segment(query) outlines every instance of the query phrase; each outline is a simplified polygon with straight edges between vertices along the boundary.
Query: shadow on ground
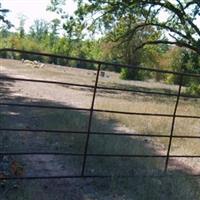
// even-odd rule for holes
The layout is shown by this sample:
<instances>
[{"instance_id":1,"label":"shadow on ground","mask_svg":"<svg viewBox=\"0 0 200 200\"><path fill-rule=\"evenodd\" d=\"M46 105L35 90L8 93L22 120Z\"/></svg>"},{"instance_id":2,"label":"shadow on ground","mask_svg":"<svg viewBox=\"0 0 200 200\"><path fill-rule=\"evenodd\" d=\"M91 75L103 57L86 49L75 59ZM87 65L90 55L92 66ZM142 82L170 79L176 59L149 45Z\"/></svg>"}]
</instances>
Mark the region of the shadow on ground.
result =
<instances>
[{"instance_id":1,"label":"shadow on ground","mask_svg":"<svg viewBox=\"0 0 200 200\"><path fill-rule=\"evenodd\" d=\"M20 199L32 200L36 198L39 200L71 199L87 200L92 199L105 200L154 199L179 199L183 200L200 199L200 178L188 176L187 171L184 166L171 171L170 175L159 177L144 177L148 174L161 175L163 171L165 160L164 158L129 158L125 157L121 158L117 157L89 157L87 158L85 175L112 175L114 178L66 179L36 180L11 181L1 181L0 194L0 199L15 200L22 200ZM89 112L83 112L70 110L31 108L0 106L0 128L37 129L63 130L82 131L87 131L89 116ZM35 133L30 131L23 132L1 131L0 138L0 148L1 152L52 152L83 153L86 140L86 135L78 134L61 133L54 131L52 133L40 132ZM71 175L80 175L83 159L80 155L75 157L48 155L4 156L2 155L0 161L0 172L7 176L48 176ZM96 135L90 135L88 153L109 154L133 154L158 155L157 149L150 144L147 139L143 139L135 137ZM1 82L1 102L22 103L27 103L35 105L42 105L63 106L61 103L38 99L31 99L13 95L10 89L15 82ZM101 132L116 132L117 122L111 119L107 119L102 115L94 114L92 129ZM13 163L14 161L21 170L21 174L13 174ZM126 176L138 175L136 177L122 178L116 178L115 175L128 175Z\"/></svg>"}]
</instances>

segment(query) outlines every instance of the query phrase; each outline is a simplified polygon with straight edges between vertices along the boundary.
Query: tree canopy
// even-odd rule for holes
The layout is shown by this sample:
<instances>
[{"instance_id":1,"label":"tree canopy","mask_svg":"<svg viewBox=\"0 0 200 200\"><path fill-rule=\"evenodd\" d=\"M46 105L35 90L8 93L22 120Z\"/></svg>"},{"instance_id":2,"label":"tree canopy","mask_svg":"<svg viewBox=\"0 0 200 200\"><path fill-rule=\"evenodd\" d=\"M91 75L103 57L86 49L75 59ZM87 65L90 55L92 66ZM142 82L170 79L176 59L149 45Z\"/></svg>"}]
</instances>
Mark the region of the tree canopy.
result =
<instances>
[{"instance_id":1,"label":"tree canopy","mask_svg":"<svg viewBox=\"0 0 200 200\"><path fill-rule=\"evenodd\" d=\"M200 55L200 29L198 24L200 16L200 0L176 0L172 1L168 0L86 0L73 0L79 4L74 16L70 16L66 15L61 5L65 4L63 0L52 0L51 4L51 9L62 15L62 18L67 18L67 26L64 27L70 31L74 31L73 27L82 25L82 29L87 27L87 30L94 31L108 32L114 29L122 19L132 18L131 22L128 26L122 37L127 40L129 40L138 32L145 31L147 27L151 27L158 31L162 31L163 34L158 38L149 38L141 43L136 48L136 50L148 45L161 44L165 44L176 45L180 47L185 47L194 51Z\"/></svg>"},{"instance_id":2,"label":"tree canopy","mask_svg":"<svg viewBox=\"0 0 200 200\"><path fill-rule=\"evenodd\" d=\"M13 26L10 21L6 19L6 14L10 11L7 9L2 8L2 4L0 2L0 22L3 22L3 24L7 24L8 28L11 28Z\"/></svg>"}]
</instances>

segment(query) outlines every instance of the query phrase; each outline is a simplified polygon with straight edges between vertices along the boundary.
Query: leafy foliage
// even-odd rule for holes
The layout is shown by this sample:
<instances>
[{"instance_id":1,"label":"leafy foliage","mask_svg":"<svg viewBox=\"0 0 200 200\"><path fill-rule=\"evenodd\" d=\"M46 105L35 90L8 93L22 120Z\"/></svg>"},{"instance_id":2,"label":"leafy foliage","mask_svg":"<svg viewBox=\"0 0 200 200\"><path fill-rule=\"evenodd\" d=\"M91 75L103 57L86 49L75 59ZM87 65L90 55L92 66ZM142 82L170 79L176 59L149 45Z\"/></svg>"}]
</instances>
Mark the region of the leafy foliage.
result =
<instances>
[{"instance_id":1,"label":"leafy foliage","mask_svg":"<svg viewBox=\"0 0 200 200\"><path fill-rule=\"evenodd\" d=\"M171 52L170 54L172 58L168 64L169 66L167 67L174 71L188 73L195 73L199 74L200 72L200 57L195 53L186 49L179 49L175 48L170 50ZM199 84L200 82L200 80L198 79L190 79L184 78L184 85L188 85L187 86L193 83ZM177 76L171 75L169 75L167 80L169 83L178 84L179 80Z\"/></svg>"},{"instance_id":2,"label":"leafy foliage","mask_svg":"<svg viewBox=\"0 0 200 200\"><path fill-rule=\"evenodd\" d=\"M6 14L10 11L8 9L4 9L3 10L2 5L0 1L0 22L3 22L3 24L1 24L1 26L6 24L8 28L11 28L13 26L10 21L6 19Z\"/></svg>"},{"instance_id":3,"label":"leafy foliage","mask_svg":"<svg viewBox=\"0 0 200 200\"><path fill-rule=\"evenodd\" d=\"M169 0L133 0L129 1L121 0L113 0L107 1L103 0L90 0L86 1L82 0L75 0L78 4L78 9L76 10L75 17L66 16L68 27L75 27L76 24L81 25L88 30L95 32L98 31L105 33L114 29L123 18L132 18L131 22L135 26L129 25L124 33L124 38L130 38L138 32L145 31L146 28L153 27L157 30L161 30L167 32L168 37L153 38L149 38L138 45L136 49L142 48L146 45L163 44L174 44L178 46L188 48L200 54L200 30L196 20L200 14L200 2L196 0L187 1L183 0L167 1ZM54 10L63 10L58 5L58 1L54 3ZM161 20L159 16L164 16Z\"/></svg>"}]
</instances>

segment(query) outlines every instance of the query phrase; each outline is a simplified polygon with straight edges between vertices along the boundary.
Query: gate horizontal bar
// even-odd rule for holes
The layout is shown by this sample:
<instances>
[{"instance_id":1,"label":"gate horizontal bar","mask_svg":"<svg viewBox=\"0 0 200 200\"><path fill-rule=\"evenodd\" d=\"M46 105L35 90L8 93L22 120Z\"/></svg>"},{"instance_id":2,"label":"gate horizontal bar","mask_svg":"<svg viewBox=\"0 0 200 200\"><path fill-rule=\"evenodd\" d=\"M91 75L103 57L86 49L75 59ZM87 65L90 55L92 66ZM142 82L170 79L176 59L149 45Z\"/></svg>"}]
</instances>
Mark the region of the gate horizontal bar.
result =
<instances>
[{"instance_id":1,"label":"gate horizontal bar","mask_svg":"<svg viewBox=\"0 0 200 200\"><path fill-rule=\"evenodd\" d=\"M1 131L12 132L26 132L43 133L53 133L58 134L56 133L63 134L75 134L80 135L78 134L86 135L87 133L87 131L80 131L64 130L60 130L38 129L26 129L4 128L0 128L0 133ZM153 137L164 138L168 138L170 137L169 135L155 134L146 134L128 133L122 133L104 132L95 132L91 131L91 135L98 135L115 136L121 136L134 137L132 136L141 137ZM200 139L200 136L193 136L185 134L183 135L177 135L171 136L174 138L181 138L196 139Z\"/></svg>"},{"instance_id":2,"label":"gate horizontal bar","mask_svg":"<svg viewBox=\"0 0 200 200\"><path fill-rule=\"evenodd\" d=\"M0 155L11 155L15 156L30 155L52 155L69 156L74 156L81 157L85 155L83 154L74 153L56 152L0 152ZM145 158L165 158L168 156L164 155L142 155L136 154L132 155L128 154L92 154L88 153L87 156L92 157L109 157L130 158L138 158L136 157ZM200 155L170 155L169 158L200 158Z\"/></svg>"},{"instance_id":3,"label":"gate horizontal bar","mask_svg":"<svg viewBox=\"0 0 200 200\"><path fill-rule=\"evenodd\" d=\"M160 117L171 117L175 116L171 114L164 114L160 113L162 114L158 113L159 114L155 113L144 113L134 112L130 112L116 111L108 110L94 109L94 112L98 112L109 113L118 114L133 115L151 116ZM174 115L176 116L174 117L181 118L191 118L200 119L200 116L196 116L184 115Z\"/></svg>"},{"instance_id":4,"label":"gate horizontal bar","mask_svg":"<svg viewBox=\"0 0 200 200\"><path fill-rule=\"evenodd\" d=\"M1 80L8 81L12 81L10 80L16 81L33 82L41 83L52 84L65 85L75 87L82 87L87 88L94 89L94 87L93 85L81 84L70 83L66 82L52 81L47 80L33 79L16 78L12 77L4 77L0 76L0 82ZM166 96L177 97L177 94L175 93L167 93L161 92L145 91L133 89L117 88L111 87L97 86L97 89L102 90L108 90L117 91L139 93L154 95L161 95ZM199 99L200 97L200 96L189 95L185 94L181 94L180 97L189 98Z\"/></svg>"},{"instance_id":5,"label":"gate horizontal bar","mask_svg":"<svg viewBox=\"0 0 200 200\"><path fill-rule=\"evenodd\" d=\"M72 110L85 111L89 111L92 109L82 108L70 107L62 106L64 107L58 106L51 106L39 105L27 104L9 103L0 103L1 106L8 106L25 107L43 108L52 109L61 109ZM119 114L128 115L135 115L144 116L161 117L170 117L168 118L175 116L171 114L153 113L147 113L131 112L115 111L111 110L93 109L94 112L107 113ZM175 115L176 118L185 118L200 119L200 116L181 115Z\"/></svg>"},{"instance_id":6,"label":"gate horizontal bar","mask_svg":"<svg viewBox=\"0 0 200 200\"><path fill-rule=\"evenodd\" d=\"M166 93L162 92L146 91L132 89L118 88L110 87L98 86L97 89L104 90L122 91L129 92L141 93L145 94L156 95L161 95L166 96L177 97L177 94L175 93ZM180 97L189 98L199 99L200 97L200 96L189 95L185 94L181 94Z\"/></svg>"},{"instance_id":7,"label":"gate horizontal bar","mask_svg":"<svg viewBox=\"0 0 200 200\"><path fill-rule=\"evenodd\" d=\"M82 176L78 175L74 175L58 176L26 176L8 177L1 177L0 180L35 180L42 179L40 180L51 179L84 179L94 179L96 178L105 179L109 178L107 179L119 178L119 179L123 178L127 179L128 178L133 178L137 177L144 178L158 178L175 177L183 177L183 174L177 174L175 175L171 173L164 173L166 174L160 173L161 174L156 173L154 174L145 175L143 174L127 175L121 176L123 175L86 175ZM184 174L184 177L194 177L199 178L200 174Z\"/></svg>"},{"instance_id":8,"label":"gate horizontal bar","mask_svg":"<svg viewBox=\"0 0 200 200\"><path fill-rule=\"evenodd\" d=\"M34 132L38 133L36 132L51 133L60 133L67 134L65 133L70 134L85 134L88 132L84 131L78 131L62 130L58 130L54 129L56 130L42 129L27 129L19 128L21 129L15 128L0 128L0 131L16 132Z\"/></svg>"},{"instance_id":9,"label":"gate horizontal bar","mask_svg":"<svg viewBox=\"0 0 200 200\"><path fill-rule=\"evenodd\" d=\"M51 84L65 85L70 86L80 87L84 87L93 89L94 87L93 85L79 84L72 83L66 82L52 81L48 80L34 79L26 79L22 78L8 77L0 76L0 82L1 80L6 81L17 81L32 82L40 83Z\"/></svg>"},{"instance_id":10,"label":"gate horizontal bar","mask_svg":"<svg viewBox=\"0 0 200 200\"><path fill-rule=\"evenodd\" d=\"M83 108L63 106L52 106L48 105L50 106L42 105L27 104L11 103L0 103L1 106L6 106L21 107L26 107L30 108L28 107L37 108L52 109L56 109L60 110L58 109L65 110L71 110L86 111L90 111L90 109L88 108Z\"/></svg>"},{"instance_id":11,"label":"gate horizontal bar","mask_svg":"<svg viewBox=\"0 0 200 200\"><path fill-rule=\"evenodd\" d=\"M179 75L193 77L200 77L200 74L186 73L172 71L166 70L161 70L152 68L138 67L132 66L134 65L118 64L112 63L100 61L94 60L85 59L73 57L60 55L45 53L31 51L27 51L18 49L6 48L2 48L1 50L0 48L0 52L12 52L23 53L33 55L38 55L42 56L51 57L60 58L70 60L81 61L95 64L99 64L109 66L113 66L119 68L123 68L121 67L128 68L135 70L142 70L156 72L166 74L166 73L169 74Z\"/></svg>"}]
</instances>

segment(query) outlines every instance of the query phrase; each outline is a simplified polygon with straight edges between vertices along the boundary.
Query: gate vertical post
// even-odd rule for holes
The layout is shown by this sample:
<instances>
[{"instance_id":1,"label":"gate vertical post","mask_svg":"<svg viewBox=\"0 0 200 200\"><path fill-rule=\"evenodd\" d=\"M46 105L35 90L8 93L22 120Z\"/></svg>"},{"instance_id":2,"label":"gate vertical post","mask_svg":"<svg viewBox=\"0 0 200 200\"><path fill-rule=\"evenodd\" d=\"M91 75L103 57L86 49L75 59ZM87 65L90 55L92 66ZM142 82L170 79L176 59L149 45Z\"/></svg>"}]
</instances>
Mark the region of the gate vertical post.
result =
<instances>
[{"instance_id":1,"label":"gate vertical post","mask_svg":"<svg viewBox=\"0 0 200 200\"><path fill-rule=\"evenodd\" d=\"M176 102L173 115L172 119L172 123L171 128L170 137L168 147L166 159L165 163L165 167L164 172L167 173L169 161L170 153L171 148L172 144L173 137L175 125L176 119L176 115L179 103L181 93L183 78L183 74L180 75L179 86L177 96Z\"/></svg>"},{"instance_id":2,"label":"gate vertical post","mask_svg":"<svg viewBox=\"0 0 200 200\"><path fill-rule=\"evenodd\" d=\"M84 151L83 162L82 167L81 176L84 177L85 169L86 161L87 157L88 149L89 142L91 129L93 114L94 107L96 95L98 83L101 66L101 63L99 63L97 69L96 78L94 88L93 96L91 105L89 118L88 127L87 133L85 146Z\"/></svg>"}]
</instances>

